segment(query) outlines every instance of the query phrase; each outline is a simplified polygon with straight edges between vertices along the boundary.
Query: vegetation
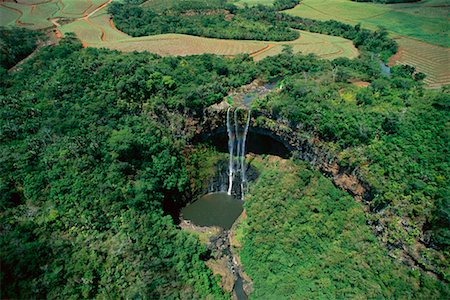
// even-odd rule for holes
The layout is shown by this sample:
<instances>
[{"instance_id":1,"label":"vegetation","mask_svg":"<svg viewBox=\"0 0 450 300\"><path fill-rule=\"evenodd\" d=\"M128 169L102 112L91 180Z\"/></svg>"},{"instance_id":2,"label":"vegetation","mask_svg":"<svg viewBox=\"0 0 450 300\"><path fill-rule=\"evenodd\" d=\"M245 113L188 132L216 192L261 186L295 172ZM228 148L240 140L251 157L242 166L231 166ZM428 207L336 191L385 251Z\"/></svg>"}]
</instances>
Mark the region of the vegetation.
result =
<instances>
[{"instance_id":1,"label":"vegetation","mask_svg":"<svg viewBox=\"0 0 450 300\"><path fill-rule=\"evenodd\" d=\"M417 2L417 0L353 0L351 1L360 2L367 2L380 3L384 4L399 3Z\"/></svg>"},{"instance_id":2,"label":"vegetation","mask_svg":"<svg viewBox=\"0 0 450 300\"><path fill-rule=\"evenodd\" d=\"M5 70L12 67L33 52L37 48L39 41L44 37L38 32L25 29L9 30L3 27L0 27L0 78L7 71Z\"/></svg>"},{"instance_id":3,"label":"vegetation","mask_svg":"<svg viewBox=\"0 0 450 300\"><path fill-rule=\"evenodd\" d=\"M372 3L359 3L347 0L303 0L301 5L285 12L289 14L301 17L326 21L327 20L334 20L353 25L361 24L363 27L375 30L381 27L392 33L394 37L401 36L411 37L435 45L449 47L448 29L447 12L442 6L448 5L448 1L442 0L427 0L416 3L410 3L390 5L384 5Z\"/></svg>"},{"instance_id":4,"label":"vegetation","mask_svg":"<svg viewBox=\"0 0 450 300\"><path fill-rule=\"evenodd\" d=\"M232 59L207 54L189 57L163 57L148 53L123 53L104 49L86 48L68 29L98 24L91 40L116 43L128 35L100 25L110 21L104 11L69 24L59 45L43 48L14 73L4 70L34 50L40 35L26 30L10 31L1 28L0 133L0 262L1 298L110 298L215 299L230 298L218 286L218 280L204 264L210 255L196 237L177 228L170 213L187 203L188 197L202 189L202 178L211 174L215 153L201 148L191 152L192 121L201 116L205 108L222 100L230 90L259 79L265 81L282 80L279 90L253 102L253 108L265 114L256 119L256 123L280 120L336 157L340 165L369 185L366 200L370 210L365 217L361 206L319 174L296 160L277 166L261 162L261 177L251 189L246 206L248 218L240 232L244 245L241 251L243 264L255 282L255 297L338 298L448 298L450 228L448 131L450 99L449 89L429 91L423 89L424 74L409 66L394 66L389 74L382 74L379 63L397 51L397 46L384 30L372 31L334 21L319 21L287 15L275 10L295 1L275 1L275 6L236 7L220 1L152 1L144 4L138 0L113 4L110 9L121 28L136 35L189 30L193 34L231 38L249 38L291 40L299 35L293 28L336 36L325 42L350 40L360 49L360 56L354 59L319 60L314 54L305 56L293 53L297 44L270 46L275 55L255 63L249 54L238 55ZM405 255L422 269L435 273L438 279L399 264ZM74 5L70 8L85 17L100 4L96 0L92 6ZM377 239L368 225L375 229Z\"/></svg>"},{"instance_id":5,"label":"vegetation","mask_svg":"<svg viewBox=\"0 0 450 300\"><path fill-rule=\"evenodd\" d=\"M292 30L284 24L276 22L270 8L262 6L242 8L238 8L232 5L223 5L213 10L209 6L202 6L198 3L194 1L189 2L185 1L180 3L193 3L188 5L175 6L160 13L155 12L148 8L139 6L140 2L133 2L129 1L124 3L112 3L108 10L113 16L117 27L121 30L133 36L142 36L169 33L180 33L206 37L232 39L249 40L286 41L293 40L298 38L298 32Z\"/></svg>"},{"instance_id":6,"label":"vegetation","mask_svg":"<svg viewBox=\"0 0 450 300\"><path fill-rule=\"evenodd\" d=\"M358 3L347 0L303 0L302 4L285 12L291 15L323 21L335 20L352 25L361 24L362 27L374 30L382 28L389 32L391 37L396 39L400 46L400 52L391 63L402 64L408 64L427 74L427 83L439 87L450 84L450 75L449 68L442 68L449 64L438 60L447 60L449 56L448 15L448 9L444 9L449 3L445 0L425 0L412 3L394 4ZM429 66L433 66L430 70Z\"/></svg>"},{"instance_id":7,"label":"vegetation","mask_svg":"<svg viewBox=\"0 0 450 300\"><path fill-rule=\"evenodd\" d=\"M275 0L273 4L274 8L278 11L289 9L294 7L300 3L302 1L300 0Z\"/></svg>"},{"instance_id":8,"label":"vegetation","mask_svg":"<svg viewBox=\"0 0 450 300\"><path fill-rule=\"evenodd\" d=\"M326 147L340 157L340 164L359 174L372 188L369 196L373 222L381 227L380 238L393 249L415 249L418 238L428 244L428 248L420 248L421 263L448 280L448 256L449 234L448 204L444 195L448 194L449 179L447 147L449 141L446 129L450 120L446 107L436 103L445 103L449 101L449 94L424 91L420 82L423 74L415 72L414 67L402 66L393 68L391 77L382 76L377 64L362 57L356 60L337 59L330 63L316 61L311 58L295 57L285 53L272 59L261 61L260 69L267 78L297 74L285 78L282 92L255 102L255 108L270 111L275 119L286 118L293 128L319 135L326 143ZM371 81L369 88L359 88L346 82L356 79Z\"/></svg>"},{"instance_id":9,"label":"vegetation","mask_svg":"<svg viewBox=\"0 0 450 300\"><path fill-rule=\"evenodd\" d=\"M23 27L29 29L50 29L53 25L50 19L59 18L68 21L73 21L74 19L84 17L91 13L107 1L102 0L51 0L47 1L31 1L9 2L2 2L0 5L0 26L12 26Z\"/></svg>"},{"instance_id":10,"label":"vegetation","mask_svg":"<svg viewBox=\"0 0 450 300\"><path fill-rule=\"evenodd\" d=\"M401 299L405 298L432 299L441 299L449 295L448 287L426 274L392 262L383 248L379 246L375 237L366 223L361 204L354 201L351 197L334 186L331 181L316 171L312 171L303 162L266 159L254 162L262 171L257 181L252 187L245 203L247 218L241 226L241 240L243 246L240 252L242 262L247 273L252 278L254 285L253 299Z\"/></svg>"},{"instance_id":11,"label":"vegetation","mask_svg":"<svg viewBox=\"0 0 450 300\"><path fill-rule=\"evenodd\" d=\"M380 55L381 59L386 60L397 51L397 44L387 37L387 32L382 30L374 32L364 29L359 26L354 27L335 21L323 22L300 18L278 13L274 8L259 5L254 7L237 8L231 5L223 6L234 15L231 21L226 21L225 13L204 14L197 9L198 13L183 15L184 11L177 11L173 14L174 7L165 13L157 14L150 10L146 10L131 3L116 3L110 7L109 11L114 17L118 27L122 30L132 35L137 36L170 32L176 32L211 37L241 39L253 39L277 41L291 40L298 36L298 32L294 32L290 27L297 29L343 37L352 40L357 47ZM249 31L245 27L247 22L252 25L253 29ZM267 24L262 27L256 24ZM215 27L220 23L220 28Z\"/></svg>"},{"instance_id":12,"label":"vegetation","mask_svg":"<svg viewBox=\"0 0 450 300\"><path fill-rule=\"evenodd\" d=\"M196 238L177 229L170 217L164 215L163 207L170 205L183 205L184 194L189 192L188 160L184 155L187 133L183 132L183 111L192 115L223 98L228 89L250 82L256 74L254 63L247 58L227 60L211 56L184 58L160 58L151 54L128 54L91 48L83 49L77 40L69 35L58 46L44 48L18 71L1 82L1 165L1 274L2 298L118 298L122 297L177 298L222 298L223 294L203 261L208 255Z\"/></svg>"}]
</instances>

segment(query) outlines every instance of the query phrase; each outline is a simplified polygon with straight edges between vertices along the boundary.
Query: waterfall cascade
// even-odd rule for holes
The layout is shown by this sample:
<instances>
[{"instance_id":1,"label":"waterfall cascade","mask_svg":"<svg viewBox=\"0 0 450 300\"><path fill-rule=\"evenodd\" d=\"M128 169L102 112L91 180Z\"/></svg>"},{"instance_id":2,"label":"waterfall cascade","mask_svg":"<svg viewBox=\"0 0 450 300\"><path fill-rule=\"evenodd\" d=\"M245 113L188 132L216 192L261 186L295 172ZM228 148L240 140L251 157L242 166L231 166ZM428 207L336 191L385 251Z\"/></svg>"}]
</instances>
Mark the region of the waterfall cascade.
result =
<instances>
[{"instance_id":1,"label":"waterfall cascade","mask_svg":"<svg viewBox=\"0 0 450 300\"><path fill-rule=\"evenodd\" d=\"M240 196L243 201L247 182L246 174L245 153L246 140L248 132L251 115L251 111L248 109L246 120L242 127L239 123L239 111L245 111L239 108L234 109L233 119L231 113L232 107L229 107L227 111L226 119L228 138L229 159L228 178L229 176L228 194L232 195L233 189L233 182L239 179L240 183L238 187L240 189L238 193Z\"/></svg>"}]
</instances>

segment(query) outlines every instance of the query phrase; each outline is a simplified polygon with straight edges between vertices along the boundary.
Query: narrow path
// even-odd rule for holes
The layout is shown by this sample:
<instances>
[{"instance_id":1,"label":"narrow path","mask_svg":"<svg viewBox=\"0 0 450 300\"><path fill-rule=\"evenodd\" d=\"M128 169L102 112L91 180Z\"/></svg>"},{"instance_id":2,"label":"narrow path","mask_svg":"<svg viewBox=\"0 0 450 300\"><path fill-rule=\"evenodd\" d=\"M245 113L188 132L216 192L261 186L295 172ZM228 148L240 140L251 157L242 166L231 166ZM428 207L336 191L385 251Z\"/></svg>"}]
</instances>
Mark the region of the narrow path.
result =
<instances>
[{"instance_id":1,"label":"narrow path","mask_svg":"<svg viewBox=\"0 0 450 300\"><path fill-rule=\"evenodd\" d=\"M59 19L57 18L49 18L51 19L47 19L55 26L54 31L55 35L57 39L61 39L63 36L62 32L60 31L58 27L61 25L58 22Z\"/></svg>"},{"instance_id":2,"label":"narrow path","mask_svg":"<svg viewBox=\"0 0 450 300\"><path fill-rule=\"evenodd\" d=\"M112 29L122 34L127 35L129 35L125 33L118 29L115 25L112 17L110 17L109 20L109 24Z\"/></svg>"},{"instance_id":3,"label":"narrow path","mask_svg":"<svg viewBox=\"0 0 450 300\"><path fill-rule=\"evenodd\" d=\"M91 0L87 0L90 5L83 11L81 15L84 16L88 14L87 12L91 9L94 5Z\"/></svg>"},{"instance_id":4,"label":"narrow path","mask_svg":"<svg viewBox=\"0 0 450 300\"><path fill-rule=\"evenodd\" d=\"M81 18L82 19L86 19L90 17L100 10L104 8L109 4L113 1L112 0L108 0L108 1L104 3L97 8L87 15Z\"/></svg>"},{"instance_id":5,"label":"narrow path","mask_svg":"<svg viewBox=\"0 0 450 300\"><path fill-rule=\"evenodd\" d=\"M278 45L276 44L269 44L263 48L256 51L250 54L250 57L254 57L262 53L267 51L276 46Z\"/></svg>"}]
</instances>

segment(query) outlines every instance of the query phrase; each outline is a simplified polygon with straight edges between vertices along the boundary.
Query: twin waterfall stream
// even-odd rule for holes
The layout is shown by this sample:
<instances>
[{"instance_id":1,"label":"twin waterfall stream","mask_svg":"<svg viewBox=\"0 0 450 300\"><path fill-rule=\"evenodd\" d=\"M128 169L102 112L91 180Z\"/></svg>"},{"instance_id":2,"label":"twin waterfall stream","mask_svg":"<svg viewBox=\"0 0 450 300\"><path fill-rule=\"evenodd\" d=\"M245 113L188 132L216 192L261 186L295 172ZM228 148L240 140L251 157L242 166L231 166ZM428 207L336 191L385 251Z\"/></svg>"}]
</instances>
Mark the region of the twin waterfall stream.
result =
<instances>
[{"instance_id":1,"label":"twin waterfall stream","mask_svg":"<svg viewBox=\"0 0 450 300\"><path fill-rule=\"evenodd\" d=\"M239 125L239 117L238 112L244 110L236 107L232 115L232 107L230 106L227 111L226 118L226 122L228 137L229 163L228 172L228 195L231 195L233 191L233 184L236 180L240 183L239 190L241 199L243 202L247 185L245 155L246 140L251 116L251 111L247 110L246 123L242 126Z\"/></svg>"}]
</instances>

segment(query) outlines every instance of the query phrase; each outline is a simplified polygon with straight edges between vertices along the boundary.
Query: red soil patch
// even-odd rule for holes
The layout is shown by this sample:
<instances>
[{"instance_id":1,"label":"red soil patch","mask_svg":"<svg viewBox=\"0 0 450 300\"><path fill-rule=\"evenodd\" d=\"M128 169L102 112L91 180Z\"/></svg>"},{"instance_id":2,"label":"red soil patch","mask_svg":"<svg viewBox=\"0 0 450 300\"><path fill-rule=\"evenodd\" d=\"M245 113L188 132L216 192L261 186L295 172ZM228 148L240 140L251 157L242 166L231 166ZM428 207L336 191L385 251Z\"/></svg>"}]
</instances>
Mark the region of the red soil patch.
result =
<instances>
[{"instance_id":1,"label":"red soil patch","mask_svg":"<svg viewBox=\"0 0 450 300\"><path fill-rule=\"evenodd\" d=\"M110 27L120 33L125 34L127 34L118 29L117 28L114 23L112 17L111 19L110 17L109 22Z\"/></svg>"},{"instance_id":2,"label":"red soil patch","mask_svg":"<svg viewBox=\"0 0 450 300\"><path fill-rule=\"evenodd\" d=\"M60 30L56 28L55 30L54 28L54 32L57 39L61 39L63 36Z\"/></svg>"},{"instance_id":3,"label":"red soil patch","mask_svg":"<svg viewBox=\"0 0 450 300\"><path fill-rule=\"evenodd\" d=\"M55 26L55 29L53 31L55 35L55 36L57 39L61 39L63 36L62 32L57 28L60 26L60 25L57 18L52 18L48 20Z\"/></svg>"},{"instance_id":4,"label":"red soil patch","mask_svg":"<svg viewBox=\"0 0 450 300\"><path fill-rule=\"evenodd\" d=\"M396 62L401 59L402 55L404 50L401 48L399 48L396 54L390 57L388 64L388 66L392 67L392 66L396 65Z\"/></svg>"},{"instance_id":5,"label":"red soil patch","mask_svg":"<svg viewBox=\"0 0 450 300\"><path fill-rule=\"evenodd\" d=\"M274 47L275 46L277 45L275 44L268 44L268 45L261 49L254 52L250 54L250 57L254 57Z\"/></svg>"},{"instance_id":6,"label":"red soil patch","mask_svg":"<svg viewBox=\"0 0 450 300\"><path fill-rule=\"evenodd\" d=\"M102 41L106 41L106 34L103 28L100 28L102 33L101 35L101 39Z\"/></svg>"},{"instance_id":7,"label":"red soil patch","mask_svg":"<svg viewBox=\"0 0 450 300\"><path fill-rule=\"evenodd\" d=\"M105 7L112 2L112 0L108 0L108 1L102 4L90 13L82 18L80 19L84 19L86 20L97 12Z\"/></svg>"},{"instance_id":8,"label":"red soil patch","mask_svg":"<svg viewBox=\"0 0 450 300\"><path fill-rule=\"evenodd\" d=\"M371 84L368 82L357 80L351 80L351 83L358 87L363 87L365 88L369 86Z\"/></svg>"}]
</instances>

